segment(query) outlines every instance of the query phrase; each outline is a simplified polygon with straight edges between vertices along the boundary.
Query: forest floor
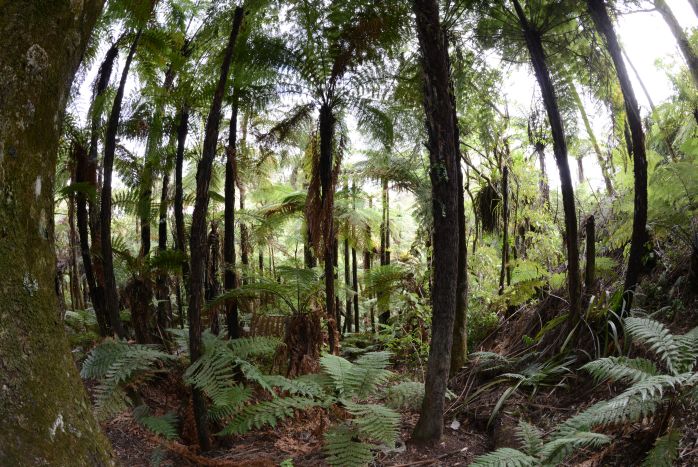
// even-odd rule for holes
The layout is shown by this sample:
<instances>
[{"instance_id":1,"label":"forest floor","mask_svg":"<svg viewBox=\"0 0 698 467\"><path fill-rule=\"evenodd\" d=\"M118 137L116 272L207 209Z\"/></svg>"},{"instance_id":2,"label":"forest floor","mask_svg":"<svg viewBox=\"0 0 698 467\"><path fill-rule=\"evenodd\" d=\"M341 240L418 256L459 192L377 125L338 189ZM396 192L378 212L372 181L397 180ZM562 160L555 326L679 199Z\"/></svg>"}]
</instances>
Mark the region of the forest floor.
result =
<instances>
[{"instance_id":1,"label":"forest floor","mask_svg":"<svg viewBox=\"0 0 698 467\"><path fill-rule=\"evenodd\" d=\"M535 425L545 434L552 432L558 424L597 402L609 399L623 390L622 386L606 383L596 383L582 371L568 371L552 383L515 391L499 409L497 417L489 420L501 397L510 385L496 384L488 386L474 400L468 397L494 380L494 376L470 367L464 368L448 385L456 396L447 401L446 424L441 442L434 446L410 444L410 435L419 415L413 411L403 411L401 415L401 433L395 448L382 450L376 453L373 465L398 467L417 466L466 466L477 456L501 447L520 447L515 431L519 420L523 419ZM317 408L302 412L272 428L257 430L241 436L214 437L214 447L203 458L190 447L197 445L191 408L181 406L189 397L180 375L169 373L149 382L142 394L144 401L159 415L172 411L183 414L180 442L170 442L152 435L134 420L129 411L103 422L103 428L112 444L119 464L130 467L157 465L170 466L274 466L291 459L293 466L325 466L322 438L324 433L337 417L332 412ZM580 449L566 465L583 466L638 466L653 442L653 420L644 420L639 423L605 428L604 433L612 435L614 442L592 453ZM511 354L520 353L522 336L535 334L550 313L558 313L560 302L543 300L534 306L523 307L501 325L496 334L485 340L480 350ZM677 466L698 466L698 411L686 408L679 411L684 434ZM685 300L682 314L665 320L672 332L684 333L698 324L698 294L691 292ZM653 303L653 308L657 310L662 303ZM397 373L405 370L393 368Z\"/></svg>"}]
</instances>

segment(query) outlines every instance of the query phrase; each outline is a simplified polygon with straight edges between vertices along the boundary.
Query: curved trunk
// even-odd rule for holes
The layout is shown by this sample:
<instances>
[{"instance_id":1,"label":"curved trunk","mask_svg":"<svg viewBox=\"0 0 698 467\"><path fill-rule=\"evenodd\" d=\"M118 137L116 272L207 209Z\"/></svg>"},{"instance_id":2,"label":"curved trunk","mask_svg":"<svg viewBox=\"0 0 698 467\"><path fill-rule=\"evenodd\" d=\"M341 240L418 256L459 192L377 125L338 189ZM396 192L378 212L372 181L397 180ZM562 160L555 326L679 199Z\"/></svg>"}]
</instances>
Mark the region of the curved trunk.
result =
<instances>
[{"instance_id":1,"label":"curved trunk","mask_svg":"<svg viewBox=\"0 0 698 467\"><path fill-rule=\"evenodd\" d=\"M685 60L693 80L694 84L698 89L698 57L693 49L687 36L684 30L671 10L664 0L655 0L654 3L657 10L658 10L669 27Z\"/></svg>"},{"instance_id":2,"label":"curved trunk","mask_svg":"<svg viewBox=\"0 0 698 467\"><path fill-rule=\"evenodd\" d=\"M215 157L221 116L221 108L236 40L243 18L244 11L242 7L236 7L234 14L234 18L219 76L206 124L202 155L197 167L196 182L196 194L190 238L189 303L188 313L189 319L189 336L190 358L193 363L202 355L201 328L201 311L203 303L204 262L206 255L206 219L209 201L209 190L213 161ZM210 447L206 405L203 393L199 389L192 388L193 407L200 449L207 451Z\"/></svg>"},{"instance_id":3,"label":"curved trunk","mask_svg":"<svg viewBox=\"0 0 698 467\"><path fill-rule=\"evenodd\" d=\"M0 74L3 85L0 103L0 278L0 317L2 321L0 336L0 465L108 465L112 463L109 446L94 417L71 355L58 313L55 285L56 263L54 237L54 185L57 153L63 114L73 78L103 3L98 0L86 0L82 2L41 2L17 0L0 4Z\"/></svg>"},{"instance_id":4,"label":"curved trunk","mask_svg":"<svg viewBox=\"0 0 698 467\"><path fill-rule=\"evenodd\" d=\"M562 118L559 111L557 100L543 49L540 33L531 27L518 0L512 0L524 35L538 83L542 94L547 115L550 123L553 140L553 149L560 176L561 187L565 220L565 239L567 251L568 267L568 291L570 298L570 323L575 325L580 316L581 308L581 286L579 258L579 251L577 239L577 222L573 186L568 163L567 150Z\"/></svg>"},{"instance_id":5,"label":"curved trunk","mask_svg":"<svg viewBox=\"0 0 698 467\"><path fill-rule=\"evenodd\" d=\"M647 162L642 125L639 109L633 88L623 61L619 44L603 0L588 0L587 4L593 20L597 28L605 37L608 49L615 66L625 103L632 150L633 165L635 178L634 183L634 212L630 251L624 286L625 309L629 311L632 301L632 296L643 268L642 259L647 238L646 230L647 216Z\"/></svg>"},{"instance_id":6,"label":"curved trunk","mask_svg":"<svg viewBox=\"0 0 698 467\"><path fill-rule=\"evenodd\" d=\"M223 248L224 264L224 288L227 292L237 287L235 248L235 185L237 177L237 143L236 145L239 95L238 91L234 89L233 94L232 112L230 120L228 146L226 150L225 181L224 193L225 197L224 216L224 244ZM238 315L238 303L234 298L225 304L225 313L229 338L240 338L240 329Z\"/></svg>"},{"instance_id":7,"label":"curved trunk","mask_svg":"<svg viewBox=\"0 0 698 467\"><path fill-rule=\"evenodd\" d=\"M119 338L127 338L126 334L119 317L119 303L113 265L113 255L111 239L112 195L112 176L116 144L116 140L125 86L130 66L143 30L138 30L129 51L125 62L117 92L113 102L105 136L104 175L101 197L100 220L101 251L105 286L105 309L109 317L113 329Z\"/></svg>"},{"instance_id":8,"label":"curved trunk","mask_svg":"<svg viewBox=\"0 0 698 467\"><path fill-rule=\"evenodd\" d=\"M568 79L567 81L573 98L578 109L582 117L582 120L593 149L595 154L605 182L606 191L608 196L613 196L615 192L606 162L592 128L587 114L581 99L572 80ZM580 167L580 174L581 172L581 165Z\"/></svg>"},{"instance_id":9,"label":"curved trunk","mask_svg":"<svg viewBox=\"0 0 698 467\"><path fill-rule=\"evenodd\" d=\"M413 439L423 441L434 442L439 440L443 432L445 395L449 371L454 322L457 302L458 268L458 255L453 255L453 245L459 245L460 239L458 211L458 174L460 157L458 147L458 132L455 101L451 79L447 37L440 23L438 2L434 0L414 0L413 6L421 55L425 115L430 161L430 175L432 190L434 264L432 296L432 334L425 385L425 393L419 419L413 433Z\"/></svg>"}]
</instances>

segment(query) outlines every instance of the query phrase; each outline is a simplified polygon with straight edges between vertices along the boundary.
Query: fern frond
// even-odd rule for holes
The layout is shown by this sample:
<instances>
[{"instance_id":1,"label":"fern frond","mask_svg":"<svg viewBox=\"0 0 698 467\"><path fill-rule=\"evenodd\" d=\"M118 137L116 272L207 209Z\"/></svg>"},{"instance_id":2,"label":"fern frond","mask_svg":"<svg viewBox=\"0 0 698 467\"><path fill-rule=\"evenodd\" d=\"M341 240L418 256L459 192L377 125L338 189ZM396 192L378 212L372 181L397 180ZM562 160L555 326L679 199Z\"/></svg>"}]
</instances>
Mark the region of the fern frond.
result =
<instances>
[{"instance_id":1,"label":"fern frond","mask_svg":"<svg viewBox=\"0 0 698 467\"><path fill-rule=\"evenodd\" d=\"M536 427L522 420L520 420L517 432L517 437L522 445L524 452L533 456L539 456L543 446L542 432Z\"/></svg>"},{"instance_id":2,"label":"fern frond","mask_svg":"<svg viewBox=\"0 0 698 467\"><path fill-rule=\"evenodd\" d=\"M674 337L662 323L651 319L645 318L630 317L625 319L625 328L627 333L634 341L643 343L648 345L651 350L660 357L667 367L670 372L674 372L676 365L680 363L680 348L679 344Z\"/></svg>"},{"instance_id":3,"label":"fern frond","mask_svg":"<svg viewBox=\"0 0 698 467\"><path fill-rule=\"evenodd\" d=\"M410 381L406 381L390 387L386 392L386 405L391 408L396 409L404 409L417 410L421 407L424 396L424 386L422 383Z\"/></svg>"},{"instance_id":4,"label":"fern frond","mask_svg":"<svg viewBox=\"0 0 698 467\"><path fill-rule=\"evenodd\" d=\"M398 434L398 430L400 415L393 410L384 406L375 404L355 404L344 400L344 404L350 414L354 417L353 422L356 426L363 440L369 440L393 446Z\"/></svg>"},{"instance_id":5,"label":"fern frond","mask_svg":"<svg viewBox=\"0 0 698 467\"><path fill-rule=\"evenodd\" d=\"M472 467L533 467L539 465L538 460L534 457L528 455L518 450L510 448L501 448L489 453L478 457L469 465Z\"/></svg>"},{"instance_id":6,"label":"fern frond","mask_svg":"<svg viewBox=\"0 0 698 467\"><path fill-rule=\"evenodd\" d=\"M581 367L590 373L597 381L609 380L616 382L634 383L643 381L652 376L656 376L658 373L657 369L653 362L642 358L631 359L626 357L609 357L596 360Z\"/></svg>"},{"instance_id":7,"label":"fern frond","mask_svg":"<svg viewBox=\"0 0 698 467\"><path fill-rule=\"evenodd\" d=\"M153 416L150 412L149 407L142 405L135 408L133 412L134 419L141 425L151 432L162 436L170 440L178 437L177 425L178 421L176 414L173 412L169 412L161 416Z\"/></svg>"},{"instance_id":8,"label":"fern frond","mask_svg":"<svg viewBox=\"0 0 698 467\"><path fill-rule=\"evenodd\" d=\"M679 454L678 447L683 434L679 430L671 429L667 434L661 437L657 438L653 447L648 454L642 465L644 467L671 467L678 458Z\"/></svg>"},{"instance_id":9,"label":"fern frond","mask_svg":"<svg viewBox=\"0 0 698 467\"><path fill-rule=\"evenodd\" d=\"M250 399L252 392L250 388L237 384L223 390L218 395L213 404L209 409L208 416L211 420L219 421L226 419L234 414Z\"/></svg>"},{"instance_id":10,"label":"fern frond","mask_svg":"<svg viewBox=\"0 0 698 467\"><path fill-rule=\"evenodd\" d=\"M258 429L267 425L274 427L278 421L293 416L296 410L305 410L319 404L312 399L301 397L288 397L286 398L278 398L252 405L248 405L233 417L233 418L218 435L244 434L252 429Z\"/></svg>"},{"instance_id":11,"label":"fern frond","mask_svg":"<svg viewBox=\"0 0 698 467\"><path fill-rule=\"evenodd\" d=\"M598 448L606 444L610 443L610 438L606 435L599 433L585 431L581 431L569 436L554 439L545 444L541 450L540 454L545 463L551 465L558 465L570 454L576 450L583 448Z\"/></svg>"},{"instance_id":12,"label":"fern frond","mask_svg":"<svg viewBox=\"0 0 698 467\"><path fill-rule=\"evenodd\" d=\"M325 355L320 359L320 363L325 373L329 375L333 381L336 390L340 396L352 396L363 397L373 392L378 385L383 384L391 373L385 369L389 362L390 352L370 352L363 355L353 364L344 358L332 355Z\"/></svg>"},{"instance_id":13,"label":"fern frond","mask_svg":"<svg viewBox=\"0 0 698 467\"><path fill-rule=\"evenodd\" d=\"M367 465L372 461L373 457L370 446L362 442L356 438L356 433L348 427L344 425L339 425L328 430L325 434L325 450L328 456L327 461L331 466L352 467L362 467Z\"/></svg>"},{"instance_id":14,"label":"fern frond","mask_svg":"<svg viewBox=\"0 0 698 467\"><path fill-rule=\"evenodd\" d=\"M312 380L294 379L289 379L279 375L266 375L264 378L269 386L271 386L289 394L302 396L312 398L320 398L323 394L323 389L320 384Z\"/></svg>"}]
</instances>

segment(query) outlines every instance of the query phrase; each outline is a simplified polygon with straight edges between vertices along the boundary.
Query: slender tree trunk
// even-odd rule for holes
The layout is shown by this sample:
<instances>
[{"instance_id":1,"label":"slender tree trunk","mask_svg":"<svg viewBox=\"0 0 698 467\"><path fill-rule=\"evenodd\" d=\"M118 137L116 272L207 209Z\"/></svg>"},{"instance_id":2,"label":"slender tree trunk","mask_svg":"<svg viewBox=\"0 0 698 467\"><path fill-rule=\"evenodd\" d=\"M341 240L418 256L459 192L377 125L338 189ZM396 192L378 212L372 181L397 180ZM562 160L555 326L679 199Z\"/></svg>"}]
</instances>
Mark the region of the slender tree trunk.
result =
<instances>
[{"instance_id":1,"label":"slender tree trunk","mask_svg":"<svg viewBox=\"0 0 698 467\"><path fill-rule=\"evenodd\" d=\"M605 182L606 192L608 196L613 196L615 193L610 175L608 169L607 164L590 123L589 119L581 99L572 80L568 78L567 80L571 94L581 115L584 126L595 154Z\"/></svg>"},{"instance_id":2,"label":"slender tree trunk","mask_svg":"<svg viewBox=\"0 0 698 467\"><path fill-rule=\"evenodd\" d=\"M177 146L175 160L175 186L174 207L176 247L183 257L186 255L186 238L184 221L183 202L183 175L184 155L188 131L189 109L185 103L180 110L178 115L177 138ZM182 266L185 284L187 284L188 268L188 262L184 260Z\"/></svg>"},{"instance_id":3,"label":"slender tree trunk","mask_svg":"<svg viewBox=\"0 0 698 467\"><path fill-rule=\"evenodd\" d=\"M224 273L224 291L229 291L237 287L235 248L235 185L237 177L237 127L239 94L239 90L233 90L233 96L232 111L230 120L228 146L226 152L225 181L224 236L224 244L223 251L225 268ZM225 313L229 339L240 338L240 331L237 300L233 299L225 303Z\"/></svg>"},{"instance_id":4,"label":"slender tree trunk","mask_svg":"<svg viewBox=\"0 0 698 467\"><path fill-rule=\"evenodd\" d=\"M101 298L97 292L97 285L91 255L89 243L89 224L87 204L87 197L84 191L80 190L77 194L76 200L77 206L76 212L79 238L84 270L90 297L97 321L101 337L106 337L110 332L109 319L105 316L103 305ZM88 154L83 145L74 143L73 150L76 166L76 182L83 184L88 184Z\"/></svg>"},{"instance_id":5,"label":"slender tree trunk","mask_svg":"<svg viewBox=\"0 0 698 467\"><path fill-rule=\"evenodd\" d=\"M358 333L360 329L359 326L359 317L358 274L357 255L356 246L352 245L352 271L353 293L352 301L353 299L354 317L354 330ZM354 180L352 184L352 208L356 210L356 184ZM356 232L354 227L352 227L352 235L356 243Z\"/></svg>"},{"instance_id":6,"label":"slender tree trunk","mask_svg":"<svg viewBox=\"0 0 698 467\"><path fill-rule=\"evenodd\" d=\"M207 242L208 246L207 251L205 279L204 278L205 288L205 297L206 301L211 301L220 294L220 285L218 277L219 262L220 256L220 238L218 232L218 226L216 222L211 222L211 229L208 236ZM220 323L218 309L216 306L209 309L209 317L211 332L217 336L220 332Z\"/></svg>"},{"instance_id":7,"label":"slender tree trunk","mask_svg":"<svg viewBox=\"0 0 698 467\"><path fill-rule=\"evenodd\" d=\"M347 235L344 240L344 263L345 295L345 321L346 331L350 333L352 332L352 297L351 286L350 265L351 259L349 253L349 240Z\"/></svg>"},{"instance_id":8,"label":"slender tree trunk","mask_svg":"<svg viewBox=\"0 0 698 467\"><path fill-rule=\"evenodd\" d=\"M164 253L167 249L167 239L168 235L167 222L167 215L169 203L169 190L170 172L172 169L173 157L172 144L168 145L167 158L163 172L162 181L162 187L159 210L158 235L158 250L159 254ZM172 317L172 306L170 298L170 291L168 283L168 276L166 272L159 272L156 279L157 316L158 334L161 340L165 340L166 334L166 329L171 325Z\"/></svg>"},{"instance_id":9,"label":"slender tree trunk","mask_svg":"<svg viewBox=\"0 0 698 467\"><path fill-rule=\"evenodd\" d=\"M642 261L647 239L646 229L647 217L647 161L642 124L635 94L622 58L621 51L617 38L603 0L587 0L587 6L597 29L602 33L605 38L609 52L614 63L626 106L627 122L630 129L635 180L634 212L630 251L624 286L625 309L629 310L632 303L632 296L643 268Z\"/></svg>"},{"instance_id":10,"label":"slender tree trunk","mask_svg":"<svg viewBox=\"0 0 698 467\"><path fill-rule=\"evenodd\" d=\"M85 305L82 299L81 283L80 279L79 266L77 256L78 242L75 221L75 195L71 193L68 197L68 219L69 229L68 238L70 261L70 278L71 300L71 305L73 310L83 310ZM71 179L75 180L74 174Z\"/></svg>"},{"instance_id":11,"label":"slender tree trunk","mask_svg":"<svg viewBox=\"0 0 698 467\"><path fill-rule=\"evenodd\" d=\"M583 161L583 157L581 156L577 156L579 157L576 157L578 173L578 181L580 185L584 184L585 179Z\"/></svg>"},{"instance_id":12,"label":"slender tree trunk","mask_svg":"<svg viewBox=\"0 0 698 467\"><path fill-rule=\"evenodd\" d=\"M664 0L654 0L655 8L658 10L669 27L686 62L690 73L693 79L694 84L698 89L698 57L693 49L687 36L684 30L681 26L670 8Z\"/></svg>"},{"instance_id":13,"label":"slender tree trunk","mask_svg":"<svg viewBox=\"0 0 698 467\"><path fill-rule=\"evenodd\" d=\"M566 142L562 118L560 114L557 99L544 53L540 32L532 29L518 0L512 0L523 31L535 73L543 98L551 128L553 140L553 149L560 176L565 222L565 238L567 250L568 268L568 288L570 299L570 308L569 321L573 326L579 320L581 309L581 285L579 263L579 255L576 212L573 186L568 163Z\"/></svg>"},{"instance_id":14,"label":"slender tree trunk","mask_svg":"<svg viewBox=\"0 0 698 467\"><path fill-rule=\"evenodd\" d=\"M125 62L117 92L113 102L110 116L108 121L105 139L104 170L104 175L101 198L100 219L100 229L102 253L102 262L104 270L105 290L105 307L113 329L120 338L127 338L119 317L119 302L113 264L113 255L111 239L112 199L112 175L116 145L116 140L124 91L131 63L143 30L138 30L129 51Z\"/></svg>"},{"instance_id":15,"label":"slender tree trunk","mask_svg":"<svg viewBox=\"0 0 698 467\"><path fill-rule=\"evenodd\" d=\"M465 364L467 357L467 305L468 287L467 264L467 240L465 230L465 217L463 175L459 160L458 175L459 188L458 201L458 227L459 231L458 252L458 275L456 305L455 317L453 331L453 342L451 354L450 371L450 375L455 375Z\"/></svg>"},{"instance_id":16,"label":"slender tree trunk","mask_svg":"<svg viewBox=\"0 0 698 467\"><path fill-rule=\"evenodd\" d=\"M108 444L95 420L74 364L58 314L55 285L56 262L54 236L54 181L61 125L73 78L102 7L102 1L66 2L41 2L16 0L0 4L0 71L2 86L0 102L0 254L0 313L2 321L0 336L0 465L109 465L113 462Z\"/></svg>"},{"instance_id":17,"label":"slender tree trunk","mask_svg":"<svg viewBox=\"0 0 698 467\"><path fill-rule=\"evenodd\" d=\"M190 357L192 362L198 360L202 352L201 331L201 311L203 303L202 296L204 273L204 263L206 248L206 219L209 201L209 190L213 161L215 157L221 116L221 108L236 40L243 18L244 11L242 7L236 7L234 17L217 85L206 124L202 156L197 167L195 204L193 213L190 239L189 304L188 312L189 318L189 335ZM206 405L203 393L194 387L192 393L194 412L200 449L207 451L210 447Z\"/></svg>"},{"instance_id":18,"label":"slender tree trunk","mask_svg":"<svg viewBox=\"0 0 698 467\"><path fill-rule=\"evenodd\" d=\"M539 182L539 186L541 193L541 198L543 206L550 208L550 193L546 166L545 157L544 146L540 143L536 145L536 152L538 156L539 161L539 165L541 173Z\"/></svg>"},{"instance_id":19,"label":"slender tree trunk","mask_svg":"<svg viewBox=\"0 0 698 467\"><path fill-rule=\"evenodd\" d=\"M248 282L248 277L250 265L250 244L248 227L244 222L240 222L240 238L241 262L243 271L242 278L242 282L245 286ZM238 176L239 206L240 210L245 210L245 190L241 181Z\"/></svg>"},{"instance_id":20,"label":"slender tree trunk","mask_svg":"<svg viewBox=\"0 0 698 467\"><path fill-rule=\"evenodd\" d=\"M509 225L509 196L508 173L508 166L504 165L502 172L502 220L503 224L502 237L502 243L501 262L498 292L500 296L504 293L506 272L508 268L509 260L509 241L508 237Z\"/></svg>"},{"instance_id":21,"label":"slender tree trunk","mask_svg":"<svg viewBox=\"0 0 698 467\"><path fill-rule=\"evenodd\" d=\"M363 255L363 262L364 278L372 267L373 249L371 227L367 224L365 232L365 247ZM370 317L371 330L374 334L376 330L375 323L374 308L372 304L369 311ZM369 209L372 209L373 205L372 201L373 201L372 197L369 197ZM371 298L369 294L366 298Z\"/></svg>"},{"instance_id":22,"label":"slender tree trunk","mask_svg":"<svg viewBox=\"0 0 698 467\"><path fill-rule=\"evenodd\" d=\"M585 305L588 305L590 299L593 292L595 279L595 258L596 254L595 249L595 219L593 215L590 215L587 220L585 225L586 231L586 254L585 277Z\"/></svg>"},{"instance_id":23,"label":"slender tree trunk","mask_svg":"<svg viewBox=\"0 0 698 467\"><path fill-rule=\"evenodd\" d=\"M430 175L432 188L434 235L434 280L432 292L432 336L425 385L425 394L419 419L413 433L414 440L433 442L439 441L443 431L444 398L447 386L454 323L457 301L458 269L458 255L453 254L453 245L459 245L458 193L459 143L455 101L450 75L447 34L440 24L438 3L434 0L414 0L413 5L421 54L424 103L430 160Z\"/></svg>"},{"instance_id":24,"label":"slender tree trunk","mask_svg":"<svg viewBox=\"0 0 698 467\"><path fill-rule=\"evenodd\" d=\"M390 229L389 224L390 220L389 193L389 184L387 178L382 179L382 221L380 229L381 230L380 259L382 267L390 264ZM383 325L387 325L390 317L390 310L389 305L385 305L385 309L383 309L379 315L379 323ZM389 298L385 301L389 303Z\"/></svg>"}]
</instances>

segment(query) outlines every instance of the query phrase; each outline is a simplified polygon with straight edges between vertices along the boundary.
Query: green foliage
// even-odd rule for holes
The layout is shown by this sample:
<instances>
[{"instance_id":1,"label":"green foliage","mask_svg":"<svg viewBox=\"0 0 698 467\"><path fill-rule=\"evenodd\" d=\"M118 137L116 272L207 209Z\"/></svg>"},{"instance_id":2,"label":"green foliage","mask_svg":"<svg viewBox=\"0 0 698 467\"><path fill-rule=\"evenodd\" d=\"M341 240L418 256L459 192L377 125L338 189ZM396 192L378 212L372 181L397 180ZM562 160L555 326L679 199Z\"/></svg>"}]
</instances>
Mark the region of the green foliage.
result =
<instances>
[{"instance_id":1,"label":"green foliage","mask_svg":"<svg viewBox=\"0 0 698 467\"><path fill-rule=\"evenodd\" d=\"M386 405L391 408L398 410L400 409L417 410L421 407L424 396L424 384L412 381L406 381L389 387L386 392Z\"/></svg>"},{"instance_id":2,"label":"green foliage","mask_svg":"<svg viewBox=\"0 0 698 467\"><path fill-rule=\"evenodd\" d=\"M142 405L134 408L133 413L134 419L145 428L154 433L162 436L169 440L177 438L178 434L177 424L178 422L176 414L169 412L161 416L154 416L150 413L150 409L146 405Z\"/></svg>"},{"instance_id":3,"label":"green foliage","mask_svg":"<svg viewBox=\"0 0 698 467\"><path fill-rule=\"evenodd\" d=\"M246 406L234 415L229 423L218 433L219 435L242 434L246 433L252 429L267 426L275 427L278 421L293 416L296 410L304 410L319 404L314 400L304 397L282 397Z\"/></svg>"},{"instance_id":4,"label":"green foliage","mask_svg":"<svg viewBox=\"0 0 698 467\"><path fill-rule=\"evenodd\" d=\"M356 362L352 363L341 357L330 355L325 355L320 359L320 363L325 373L331 377L335 391L341 397L366 397L376 390L377 386L386 382L391 372L385 369L389 362L390 353L386 352L372 352L361 356Z\"/></svg>"},{"instance_id":5,"label":"green foliage","mask_svg":"<svg viewBox=\"0 0 698 467\"><path fill-rule=\"evenodd\" d=\"M123 410L133 402L128 392L140 383L151 377L160 370L159 366L164 362L174 360L173 356L159 350L153 346L134 344L109 339L92 350L84 362L81 371L81 376L86 379L97 379L99 383L95 390L95 405L98 416L105 418Z\"/></svg>"},{"instance_id":6,"label":"green foliage","mask_svg":"<svg viewBox=\"0 0 698 467\"><path fill-rule=\"evenodd\" d=\"M643 463L643 467L669 467L673 466L678 458L679 450L679 445L682 435L681 431L674 429L670 429L668 433L661 437L657 438L653 447L648 454Z\"/></svg>"}]
</instances>

